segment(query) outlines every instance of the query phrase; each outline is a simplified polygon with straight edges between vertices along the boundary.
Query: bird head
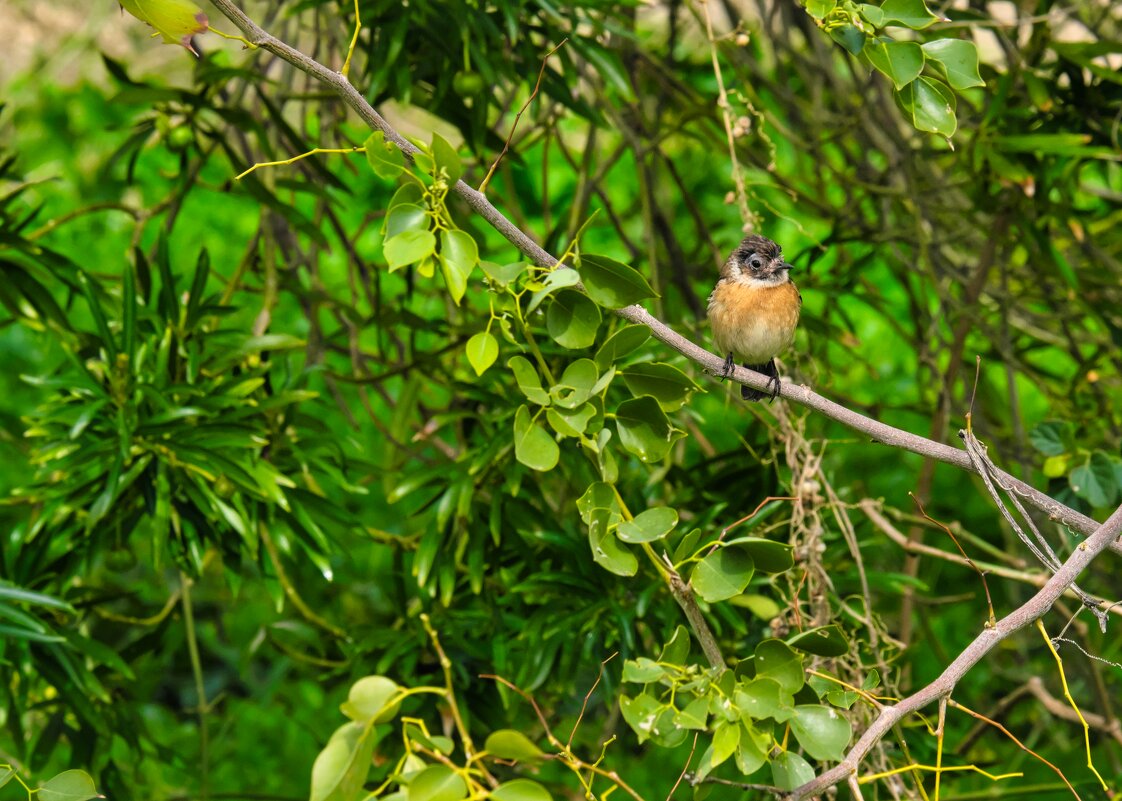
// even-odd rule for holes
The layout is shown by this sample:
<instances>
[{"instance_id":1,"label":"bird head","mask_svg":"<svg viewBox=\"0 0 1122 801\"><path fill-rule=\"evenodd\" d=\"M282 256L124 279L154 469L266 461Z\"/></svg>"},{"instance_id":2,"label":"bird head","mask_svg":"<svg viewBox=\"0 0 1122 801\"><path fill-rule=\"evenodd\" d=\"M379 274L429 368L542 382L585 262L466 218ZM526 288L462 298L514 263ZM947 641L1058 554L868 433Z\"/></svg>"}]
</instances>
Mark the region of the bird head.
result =
<instances>
[{"instance_id":1,"label":"bird head","mask_svg":"<svg viewBox=\"0 0 1122 801\"><path fill-rule=\"evenodd\" d=\"M781 248L774 242L764 237L752 234L746 237L732 253L721 270L721 277L733 280L745 280L752 283L778 284L788 280L788 273L792 266L783 260Z\"/></svg>"}]
</instances>

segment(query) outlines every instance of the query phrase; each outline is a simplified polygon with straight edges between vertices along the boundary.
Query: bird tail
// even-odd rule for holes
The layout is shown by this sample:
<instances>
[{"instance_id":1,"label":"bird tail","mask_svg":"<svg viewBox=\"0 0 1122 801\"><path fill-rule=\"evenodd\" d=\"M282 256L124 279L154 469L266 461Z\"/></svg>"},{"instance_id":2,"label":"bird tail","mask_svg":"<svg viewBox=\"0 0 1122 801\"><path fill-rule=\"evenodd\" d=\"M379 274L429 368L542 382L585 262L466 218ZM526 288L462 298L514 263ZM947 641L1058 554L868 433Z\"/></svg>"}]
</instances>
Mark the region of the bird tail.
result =
<instances>
[{"instance_id":1,"label":"bird tail","mask_svg":"<svg viewBox=\"0 0 1122 801\"><path fill-rule=\"evenodd\" d=\"M748 369L768 376L775 381L775 387L774 391L763 391L757 390L746 385L741 385L741 396L744 401L759 401L763 399L773 399L778 393L778 372L773 359L767 363L759 365L754 365L746 363L743 366Z\"/></svg>"}]
</instances>

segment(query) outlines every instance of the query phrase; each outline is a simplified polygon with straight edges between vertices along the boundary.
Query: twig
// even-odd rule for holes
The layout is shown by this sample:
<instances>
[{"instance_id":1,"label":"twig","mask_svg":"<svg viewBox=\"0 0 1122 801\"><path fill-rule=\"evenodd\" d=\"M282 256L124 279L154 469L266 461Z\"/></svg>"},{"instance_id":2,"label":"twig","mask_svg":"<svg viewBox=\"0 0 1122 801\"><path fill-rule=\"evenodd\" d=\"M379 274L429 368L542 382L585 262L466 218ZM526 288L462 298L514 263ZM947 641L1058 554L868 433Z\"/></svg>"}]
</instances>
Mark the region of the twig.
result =
<instances>
[{"instance_id":1,"label":"twig","mask_svg":"<svg viewBox=\"0 0 1122 801\"><path fill-rule=\"evenodd\" d=\"M991 625L996 619L992 599L984 573L967 554L953 533L948 526L928 515L918 497L913 493L909 493L919 509L921 515L927 520L943 529L953 542L965 561L979 576L982 582L987 601L989 615L988 621Z\"/></svg>"},{"instance_id":2,"label":"twig","mask_svg":"<svg viewBox=\"0 0 1122 801\"><path fill-rule=\"evenodd\" d=\"M666 801L671 801L674 794L687 774L689 766L692 761L696 748L699 733L695 732L691 749L686 762L680 775L666 797Z\"/></svg>"},{"instance_id":3,"label":"twig","mask_svg":"<svg viewBox=\"0 0 1122 801\"><path fill-rule=\"evenodd\" d=\"M951 707L958 709L975 718L999 729L1021 749L1049 767L1056 773L1077 799L1081 798L1077 792L1060 769L1052 763L1031 749L1015 736L1003 725L991 719L960 704L952 699L947 700Z\"/></svg>"},{"instance_id":4,"label":"twig","mask_svg":"<svg viewBox=\"0 0 1122 801\"><path fill-rule=\"evenodd\" d=\"M507 153L520 120L523 114L539 93L540 87L549 58L568 42L567 36L543 57L541 65L533 91L516 115L509 134L499 155L491 166L479 187L479 193L485 193L490 181L500 162Z\"/></svg>"},{"instance_id":5,"label":"twig","mask_svg":"<svg viewBox=\"0 0 1122 801\"><path fill-rule=\"evenodd\" d=\"M576 721L573 726L566 744L566 749L571 749L573 739L586 711L589 699L599 684L603 674L603 669L606 664L617 656L619 652L614 652L601 662L599 671L596 679L593 684L584 697L582 704L581 710Z\"/></svg>"}]
</instances>

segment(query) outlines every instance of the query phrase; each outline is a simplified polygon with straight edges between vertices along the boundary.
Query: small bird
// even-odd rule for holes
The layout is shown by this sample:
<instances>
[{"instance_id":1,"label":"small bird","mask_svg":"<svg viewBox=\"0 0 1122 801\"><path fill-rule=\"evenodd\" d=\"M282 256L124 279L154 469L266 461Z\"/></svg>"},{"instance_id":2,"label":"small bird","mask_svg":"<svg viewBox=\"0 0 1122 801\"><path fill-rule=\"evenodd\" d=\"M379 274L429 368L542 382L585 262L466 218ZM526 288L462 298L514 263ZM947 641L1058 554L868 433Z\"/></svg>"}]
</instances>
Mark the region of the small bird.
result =
<instances>
[{"instance_id":1,"label":"small bird","mask_svg":"<svg viewBox=\"0 0 1122 801\"><path fill-rule=\"evenodd\" d=\"M720 271L720 277L708 301L708 316L714 340L719 350L727 354L722 376L728 378L736 360L747 368L770 376L769 393L741 385L741 397L746 400L774 399L779 393L780 383L774 357L791 345L801 310L802 298L788 274L792 266L783 260L780 246L768 239L757 235L748 235L731 254Z\"/></svg>"}]
</instances>

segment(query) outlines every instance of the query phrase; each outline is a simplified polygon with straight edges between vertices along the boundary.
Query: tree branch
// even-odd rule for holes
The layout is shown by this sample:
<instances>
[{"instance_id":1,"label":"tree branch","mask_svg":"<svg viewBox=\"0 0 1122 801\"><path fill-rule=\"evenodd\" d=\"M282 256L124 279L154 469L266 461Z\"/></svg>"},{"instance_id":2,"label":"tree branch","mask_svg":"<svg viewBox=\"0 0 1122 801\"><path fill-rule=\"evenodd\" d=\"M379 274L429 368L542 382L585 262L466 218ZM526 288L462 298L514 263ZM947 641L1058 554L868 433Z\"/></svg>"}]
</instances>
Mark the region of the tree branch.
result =
<instances>
[{"instance_id":1,"label":"tree branch","mask_svg":"<svg viewBox=\"0 0 1122 801\"><path fill-rule=\"evenodd\" d=\"M327 85L370 127L384 132L385 137L410 157L419 150L399 134L366 100L344 75L332 70L266 32L230 0L212 0L213 4L238 27L252 44L277 56ZM855 412L816 393L807 386L784 383L779 391L785 398L814 410L878 442L950 464L970 472L977 472L966 451L894 427ZM472 208L527 257L539 266L553 267L558 261L501 213L484 195L460 180L453 188ZM630 322L647 326L654 337L715 375L724 371L724 358L711 353L679 334L637 304L615 311L618 315ZM1001 470L997 475L1002 485L1056 521L1086 535L1099 530L1099 524L1092 519L1058 502L1026 483ZM762 391L769 389L768 376L736 366L730 377L737 382ZM1122 543L1112 542L1107 547L1122 555Z\"/></svg>"},{"instance_id":2,"label":"tree branch","mask_svg":"<svg viewBox=\"0 0 1122 801\"><path fill-rule=\"evenodd\" d=\"M921 690L892 706L885 707L839 764L793 791L789 797L795 801L820 794L828 788L845 780L856 772L860 761L883 736L907 715L939 699L950 695L955 686L978 661L1003 640L1042 617L1088 565L1117 538L1122 529L1122 505L1086 541L1081 544L1044 586L1028 601L992 626L984 629L951 663L938 678Z\"/></svg>"}]
</instances>

